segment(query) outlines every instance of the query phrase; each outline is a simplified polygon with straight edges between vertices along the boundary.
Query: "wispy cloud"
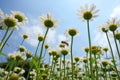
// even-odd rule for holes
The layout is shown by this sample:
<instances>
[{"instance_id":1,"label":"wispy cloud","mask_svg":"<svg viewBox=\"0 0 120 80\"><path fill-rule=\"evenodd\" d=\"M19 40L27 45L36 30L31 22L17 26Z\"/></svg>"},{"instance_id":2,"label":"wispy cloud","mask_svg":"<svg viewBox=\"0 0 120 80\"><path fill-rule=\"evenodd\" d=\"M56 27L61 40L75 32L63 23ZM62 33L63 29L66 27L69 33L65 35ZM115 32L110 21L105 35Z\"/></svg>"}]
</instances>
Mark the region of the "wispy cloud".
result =
<instances>
[{"instance_id":1,"label":"wispy cloud","mask_svg":"<svg viewBox=\"0 0 120 80\"><path fill-rule=\"evenodd\" d=\"M26 41L27 43L34 47L36 47L38 43L38 42L37 38L39 34L42 35L44 35L45 29L42 27L41 26L39 23L36 22L38 21L33 19L33 23L30 25L28 25L21 27L20 35L25 33L29 35L31 37L27 40ZM56 33L56 32L57 31L53 30L50 29L47 36L46 41L46 43L51 44L55 44L56 42L56 37L55 39Z\"/></svg>"},{"instance_id":2,"label":"wispy cloud","mask_svg":"<svg viewBox=\"0 0 120 80\"><path fill-rule=\"evenodd\" d=\"M120 5L115 7L110 15L110 17L116 17L120 16Z\"/></svg>"},{"instance_id":3,"label":"wispy cloud","mask_svg":"<svg viewBox=\"0 0 120 80\"><path fill-rule=\"evenodd\" d=\"M59 42L64 41L68 40L67 39L65 35L60 34L59 36L58 34L58 40Z\"/></svg>"},{"instance_id":4,"label":"wispy cloud","mask_svg":"<svg viewBox=\"0 0 120 80\"><path fill-rule=\"evenodd\" d=\"M108 46L108 44L105 34L103 34L100 32L95 31L95 35L96 33L94 40L93 40L95 44L99 45L100 46Z\"/></svg>"},{"instance_id":5,"label":"wispy cloud","mask_svg":"<svg viewBox=\"0 0 120 80\"><path fill-rule=\"evenodd\" d=\"M27 40L26 41L27 43L33 46L36 46L38 42L37 38L38 34L43 34L43 29L38 25L34 25L32 26L25 26L20 29L22 29L20 33L20 34L24 34L25 33L29 35L31 37Z\"/></svg>"}]
</instances>

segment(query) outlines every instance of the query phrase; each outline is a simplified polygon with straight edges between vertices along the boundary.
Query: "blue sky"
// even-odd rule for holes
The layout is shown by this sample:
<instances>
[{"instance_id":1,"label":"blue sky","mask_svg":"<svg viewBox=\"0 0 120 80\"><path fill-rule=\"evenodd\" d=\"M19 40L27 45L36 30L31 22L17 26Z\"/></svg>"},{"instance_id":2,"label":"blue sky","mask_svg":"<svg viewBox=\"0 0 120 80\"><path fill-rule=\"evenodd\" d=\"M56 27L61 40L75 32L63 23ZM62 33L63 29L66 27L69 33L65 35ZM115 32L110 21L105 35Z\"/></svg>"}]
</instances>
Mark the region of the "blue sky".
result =
<instances>
[{"instance_id":1,"label":"blue sky","mask_svg":"<svg viewBox=\"0 0 120 80\"><path fill-rule=\"evenodd\" d=\"M45 31L41 29L41 25L39 20L38 17L49 12L53 14L55 18L57 18L61 21L58 23L59 27L54 30L49 32L49 36L47 42L47 43L52 45L53 47L61 41L59 40L66 40L66 38L64 36L65 31L69 28L72 27L74 27L78 29L80 33L79 36L76 36L74 42L74 51L73 49L74 56L80 56L85 54L82 50L83 47L87 47L88 46L88 42L87 33L86 23L79 19L77 15L77 12L80 7L80 6L84 6L86 4L95 4L100 11L98 12L99 16L93 20L90 24L91 31L92 43L94 45L107 45L106 39L105 38L103 34L99 33L98 26L102 23L104 22L112 16L115 16L120 17L120 0L1 0L0 3L0 7L6 15L10 13L10 11L20 11L24 13L29 20L29 22L23 26L20 27L19 30L16 30L11 38L8 43L9 43L10 47L6 46L4 50L5 53L9 53L13 52L20 43L22 39L21 36L23 33L27 33L30 34L30 39L25 41L24 46L28 48L27 49L32 51L33 52L34 52L37 44L37 34L42 33ZM4 33L2 30L0 33L0 36L4 36L1 34Z\"/></svg>"}]
</instances>

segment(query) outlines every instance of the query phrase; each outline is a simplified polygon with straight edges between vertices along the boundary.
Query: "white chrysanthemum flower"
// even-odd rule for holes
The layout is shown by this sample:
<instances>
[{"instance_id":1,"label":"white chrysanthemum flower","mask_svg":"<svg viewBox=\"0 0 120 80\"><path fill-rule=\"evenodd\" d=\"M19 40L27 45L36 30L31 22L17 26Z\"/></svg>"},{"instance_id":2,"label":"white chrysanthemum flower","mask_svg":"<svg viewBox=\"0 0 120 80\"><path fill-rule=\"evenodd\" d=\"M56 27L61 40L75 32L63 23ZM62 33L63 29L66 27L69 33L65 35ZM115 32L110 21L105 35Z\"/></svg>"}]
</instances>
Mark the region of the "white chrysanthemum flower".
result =
<instances>
[{"instance_id":1,"label":"white chrysanthemum flower","mask_svg":"<svg viewBox=\"0 0 120 80\"><path fill-rule=\"evenodd\" d=\"M16 19L11 15L6 15L0 19L0 23L1 29L17 29L18 23L17 24L17 19Z\"/></svg>"},{"instance_id":2,"label":"white chrysanthemum flower","mask_svg":"<svg viewBox=\"0 0 120 80\"><path fill-rule=\"evenodd\" d=\"M26 80L25 77L19 77L19 79L17 80Z\"/></svg>"},{"instance_id":3,"label":"white chrysanthemum flower","mask_svg":"<svg viewBox=\"0 0 120 80\"><path fill-rule=\"evenodd\" d=\"M57 27L57 24L55 24L59 21L56 19L55 20L49 12L48 14L41 16L40 15L40 20L45 27L46 28L52 28Z\"/></svg>"},{"instance_id":4,"label":"white chrysanthemum flower","mask_svg":"<svg viewBox=\"0 0 120 80\"><path fill-rule=\"evenodd\" d=\"M27 50L24 46L20 45L19 48L20 52L25 52Z\"/></svg>"},{"instance_id":5,"label":"white chrysanthemum flower","mask_svg":"<svg viewBox=\"0 0 120 80\"><path fill-rule=\"evenodd\" d=\"M80 7L80 10L78 10L78 16L84 20L94 20L92 19L98 16L96 13L98 13L99 10L95 8L97 7L93 4L89 6L86 4L84 7Z\"/></svg>"},{"instance_id":6,"label":"white chrysanthemum flower","mask_svg":"<svg viewBox=\"0 0 120 80\"><path fill-rule=\"evenodd\" d=\"M110 19L106 22L107 26L108 27L110 31L115 31L119 26L120 28L120 19L116 18L112 18Z\"/></svg>"},{"instance_id":7,"label":"white chrysanthemum flower","mask_svg":"<svg viewBox=\"0 0 120 80\"><path fill-rule=\"evenodd\" d=\"M110 63L111 65L110 59L103 59L98 62L103 65L105 67L109 65Z\"/></svg>"},{"instance_id":8,"label":"white chrysanthemum flower","mask_svg":"<svg viewBox=\"0 0 120 80\"><path fill-rule=\"evenodd\" d=\"M22 34L23 39L25 39L29 38L29 35L27 34Z\"/></svg>"},{"instance_id":9,"label":"white chrysanthemum flower","mask_svg":"<svg viewBox=\"0 0 120 80\"><path fill-rule=\"evenodd\" d=\"M12 59L21 60L26 60L26 55L24 53L16 52L12 52L14 53L9 53L8 56L9 59L14 60Z\"/></svg>"},{"instance_id":10,"label":"white chrysanthemum flower","mask_svg":"<svg viewBox=\"0 0 120 80\"><path fill-rule=\"evenodd\" d=\"M15 67L14 70L14 72L20 74L21 76L24 72L25 74L25 70L19 67Z\"/></svg>"},{"instance_id":11,"label":"white chrysanthemum flower","mask_svg":"<svg viewBox=\"0 0 120 80\"><path fill-rule=\"evenodd\" d=\"M107 24L103 23L105 24L102 24L98 27L100 32L104 32L104 33L108 32L109 28L108 30Z\"/></svg>"},{"instance_id":12,"label":"white chrysanthemum flower","mask_svg":"<svg viewBox=\"0 0 120 80\"><path fill-rule=\"evenodd\" d=\"M15 55L13 53L9 53L8 56L8 57L10 60L14 60L15 59Z\"/></svg>"},{"instance_id":13,"label":"white chrysanthemum flower","mask_svg":"<svg viewBox=\"0 0 120 80\"><path fill-rule=\"evenodd\" d=\"M69 28L66 32L66 36L70 36L71 37L75 36L79 34L79 31L77 29L73 28Z\"/></svg>"},{"instance_id":14,"label":"white chrysanthemum flower","mask_svg":"<svg viewBox=\"0 0 120 80\"><path fill-rule=\"evenodd\" d=\"M34 71L30 71L30 78L32 79L36 79L37 73Z\"/></svg>"},{"instance_id":15,"label":"white chrysanthemum flower","mask_svg":"<svg viewBox=\"0 0 120 80\"><path fill-rule=\"evenodd\" d=\"M17 11L11 11L15 19L16 18L18 21L19 25L21 25L28 21L27 17L21 12Z\"/></svg>"}]
</instances>

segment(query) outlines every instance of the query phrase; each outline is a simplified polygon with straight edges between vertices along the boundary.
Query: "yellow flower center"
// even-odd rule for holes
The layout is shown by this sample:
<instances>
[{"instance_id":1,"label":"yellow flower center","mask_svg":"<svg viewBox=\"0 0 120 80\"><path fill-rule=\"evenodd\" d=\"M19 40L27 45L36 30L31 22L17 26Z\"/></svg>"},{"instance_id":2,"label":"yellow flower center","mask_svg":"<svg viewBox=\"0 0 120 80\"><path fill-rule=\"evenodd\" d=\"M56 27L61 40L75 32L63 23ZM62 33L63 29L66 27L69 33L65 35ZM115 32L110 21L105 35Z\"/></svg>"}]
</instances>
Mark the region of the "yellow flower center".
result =
<instances>
[{"instance_id":1,"label":"yellow flower center","mask_svg":"<svg viewBox=\"0 0 120 80\"><path fill-rule=\"evenodd\" d=\"M54 22L51 20L48 19L44 21L44 25L48 28L50 28L54 26Z\"/></svg>"},{"instance_id":2,"label":"yellow flower center","mask_svg":"<svg viewBox=\"0 0 120 80\"><path fill-rule=\"evenodd\" d=\"M6 18L5 20L4 18L4 22L6 26L10 27L14 27L18 24L17 23L14 19L10 18Z\"/></svg>"},{"instance_id":3,"label":"yellow flower center","mask_svg":"<svg viewBox=\"0 0 120 80\"><path fill-rule=\"evenodd\" d=\"M113 24L109 25L109 30L111 31L115 31L117 28L118 27L117 24Z\"/></svg>"},{"instance_id":4,"label":"yellow flower center","mask_svg":"<svg viewBox=\"0 0 120 80\"><path fill-rule=\"evenodd\" d=\"M67 55L68 54L68 50L63 49L62 51L61 49L61 53L64 55Z\"/></svg>"},{"instance_id":5,"label":"yellow flower center","mask_svg":"<svg viewBox=\"0 0 120 80\"><path fill-rule=\"evenodd\" d=\"M104 32L108 32L108 29L107 29L103 27L103 28L100 29Z\"/></svg>"},{"instance_id":6,"label":"yellow flower center","mask_svg":"<svg viewBox=\"0 0 120 80\"><path fill-rule=\"evenodd\" d=\"M93 16L91 12L90 11L86 11L85 13L84 11L83 18L86 20L90 20L92 17Z\"/></svg>"},{"instance_id":7,"label":"yellow flower center","mask_svg":"<svg viewBox=\"0 0 120 80\"><path fill-rule=\"evenodd\" d=\"M115 36L116 39L120 40L120 33L116 33Z\"/></svg>"},{"instance_id":8,"label":"yellow flower center","mask_svg":"<svg viewBox=\"0 0 120 80\"><path fill-rule=\"evenodd\" d=\"M38 39L39 41L43 41L44 37L42 36L38 36Z\"/></svg>"},{"instance_id":9,"label":"yellow flower center","mask_svg":"<svg viewBox=\"0 0 120 80\"><path fill-rule=\"evenodd\" d=\"M77 34L77 31L73 29L72 29L68 31L69 35L74 36Z\"/></svg>"},{"instance_id":10,"label":"yellow flower center","mask_svg":"<svg viewBox=\"0 0 120 80\"><path fill-rule=\"evenodd\" d=\"M23 22L24 19L23 16L22 16L18 14L16 14L15 17L18 21L19 22Z\"/></svg>"},{"instance_id":11,"label":"yellow flower center","mask_svg":"<svg viewBox=\"0 0 120 80\"><path fill-rule=\"evenodd\" d=\"M27 33L26 35L25 33L23 36L24 39L27 39L28 37Z\"/></svg>"},{"instance_id":12,"label":"yellow flower center","mask_svg":"<svg viewBox=\"0 0 120 80\"><path fill-rule=\"evenodd\" d=\"M18 80L19 76L18 74L14 73L12 73L9 79L10 80Z\"/></svg>"}]
</instances>

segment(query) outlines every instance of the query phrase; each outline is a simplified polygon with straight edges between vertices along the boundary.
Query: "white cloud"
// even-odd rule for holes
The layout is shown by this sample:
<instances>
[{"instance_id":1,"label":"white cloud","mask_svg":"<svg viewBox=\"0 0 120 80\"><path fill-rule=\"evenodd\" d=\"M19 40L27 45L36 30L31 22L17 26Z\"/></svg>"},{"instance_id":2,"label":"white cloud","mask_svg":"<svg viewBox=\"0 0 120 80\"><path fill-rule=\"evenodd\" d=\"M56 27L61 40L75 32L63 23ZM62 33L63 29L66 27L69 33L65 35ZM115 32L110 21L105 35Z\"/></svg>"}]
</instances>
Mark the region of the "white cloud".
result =
<instances>
[{"instance_id":1,"label":"white cloud","mask_svg":"<svg viewBox=\"0 0 120 80\"><path fill-rule=\"evenodd\" d=\"M24 26L21 28L22 30L20 33L20 35L25 33L29 35L31 37L27 40L25 41L32 46L36 47L38 43L37 37L40 33L40 35L44 35L44 31L42 27L39 26L41 25L34 25L32 26ZM56 37L55 39L56 33L56 32L57 31L53 30L50 29L47 35L46 43L47 42L49 44L55 44L56 42Z\"/></svg>"},{"instance_id":2,"label":"white cloud","mask_svg":"<svg viewBox=\"0 0 120 80\"><path fill-rule=\"evenodd\" d=\"M110 17L116 17L120 16L120 5L115 7L110 15Z\"/></svg>"},{"instance_id":3,"label":"white cloud","mask_svg":"<svg viewBox=\"0 0 120 80\"><path fill-rule=\"evenodd\" d=\"M56 32L57 31L53 30L50 29L47 36L46 41L47 43L54 44L56 43Z\"/></svg>"},{"instance_id":4,"label":"white cloud","mask_svg":"<svg viewBox=\"0 0 120 80\"><path fill-rule=\"evenodd\" d=\"M37 38L38 34L43 34L43 29L38 25L34 26L36 25L32 26L26 26L22 27L22 31L19 33L22 34L20 33L24 34L25 33L29 35L31 37L27 40L26 41L27 43L33 46L36 46L38 42Z\"/></svg>"},{"instance_id":5,"label":"white cloud","mask_svg":"<svg viewBox=\"0 0 120 80\"><path fill-rule=\"evenodd\" d=\"M67 39L65 35L60 34L59 36L58 34L58 40L59 42L63 41L67 41Z\"/></svg>"},{"instance_id":6,"label":"white cloud","mask_svg":"<svg viewBox=\"0 0 120 80\"><path fill-rule=\"evenodd\" d=\"M105 46L103 47L108 46L108 44L105 34L101 34L100 32L95 32L95 34L96 34L94 39L94 43L100 46Z\"/></svg>"}]
</instances>

